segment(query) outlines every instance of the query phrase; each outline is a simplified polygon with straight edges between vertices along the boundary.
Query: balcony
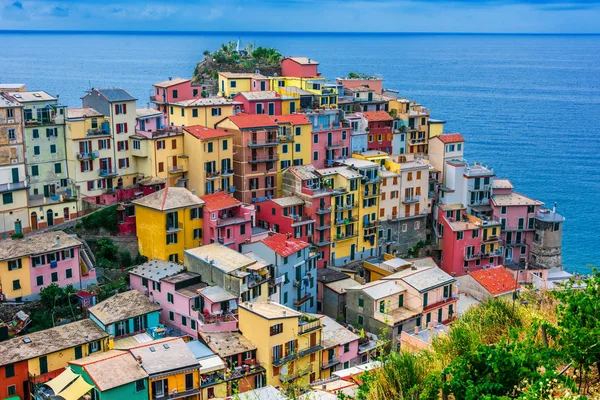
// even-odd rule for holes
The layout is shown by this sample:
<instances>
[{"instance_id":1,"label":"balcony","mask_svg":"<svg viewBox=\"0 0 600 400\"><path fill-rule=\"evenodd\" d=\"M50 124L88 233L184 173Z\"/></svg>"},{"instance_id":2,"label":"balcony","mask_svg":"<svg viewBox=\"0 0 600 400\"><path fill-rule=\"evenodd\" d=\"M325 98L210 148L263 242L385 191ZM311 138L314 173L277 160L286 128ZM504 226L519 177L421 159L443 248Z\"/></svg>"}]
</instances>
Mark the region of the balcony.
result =
<instances>
[{"instance_id":1,"label":"balcony","mask_svg":"<svg viewBox=\"0 0 600 400\"><path fill-rule=\"evenodd\" d=\"M262 139L248 140L248 146L252 148L263 147L268 147L277 146L280 142L279 138L264 138L266 139Z\"/></svg>"},{"instance_id":2,"label":"balcony","mask_svg":"<svg viewBox=\"0 0 600 400\"><path fill-rule=\"evenodd\" d=\"M366 185L367 184L377 184L381 182L381 178L378 176L374 176L368 177L370 176L365 176L361 179L361 183Z\"/></svg>"},{"instance_id":3,"label":"balcony","mask_svg":"<svg viewBox=\"0 0 600 400\"><path fill-rule=\"evenodd\" d=\"M458 295L452 294L451 296L446 298L442 298L442 300L435 303L429 304L423 307L423 313L424 313L430 310L438 308L446 304L451 303L458 301Z\"/></svg>"},{"instance_id":4,"label":"balcony","mask_svg":"<svg viewBox=\"0 0 600 400\"><path fill-rule=\"evenodd\" d=\"M279 160L279 155L277 154L271 154L267 155L259 156L252 157L247 161L252 164L256 163L269 162L273 162Z\"/></svg>"},{"instance_id":5,"label":"balcony","mask_svg":"<svg viewBox=\"0 0 600 400\"><path fill-rule=\"evenodd\" d=\"M347 193L347 191L348 191L346 187L339 187L332 190L332 192L333 195L339 195Z\"/></svg>"},{"instance_id":6,"label":"balcony","mask_svg":"<svg viewBox=\"0 0 600 400\"><path fill-rule=\"evenodd\" d=\"M535 230L535 226L527 226L523 224L524 225L506 225L500 229L503 231L533 231Z\"/></svg>"},{"instance_id":7,"label":"balcony","mask_svg":"<svg viewBox=\"0 0 600 400\"><path fill-rule=\"evenodd\" d=\"M117 176L117 171L112 169L99 169L98 172L98 176L103 177Z\"/></svg>"},{"instance_id":8,"label":"balcony","mask_svg":"<svg viewBox=\"0 0 600 400\"><path fill-rule=\"evenodd\" d=\"M413 139L409 139L409 144L414 145L422 144L426 143L426 139L424 138L417 138Z\"/></svg>"},{"instance_id":9,"label":"balcony","mask_svg":"<svg viewBox=\"0 0 600 400\"><path fill-rule=\"evenodd\" d=\"M467 190L471 192L484 191L490 191L491 189L491 185L488 184L488 185L477 186L469 187Z\"/></svg>"},{"instance_id":10,"label":"balcony","mask_svg":"<svg viewBox=\"0 0 600 400\"><path fill-rule=\"evenodd\" d=\"M358 222L358 218L357 216L353 216L353 217L343 219L339 219L335 221L335 225L348 225L352 223Z\"/></svg>"},{"instance_id":11,"label":"balcony","mask_svg":"<svg viewBox=\"0 0 600 400\"><path fill-rule=\"evenodd\" d=\"M329 207L321 208L317 208L315 211L315 213L319 215L323 215L331 213L332 209L331 210L331 206L327 206Z\"/></svg>"},{"instance_id":12,"label":"balcony","mask_svg":"<svg viewBox=\"0 0 600 400\"><path fill-rule=\"evenodd\" d=\"M221 172L219 171L207 171L206 174L206 179L209 180L213 180L217 179L221 176Z\"/></svg>"},{"instance_id":13,"label":"balcony","mask_svg":"<svg viewBox=\"0 0 600 400\"><path fill-rule=\"evenodd\" d=\"M316 330L322 328L321 321L318 319L314 318L304 315L302 315L299 320L298 327L298 334L305 334Z\"/></svg>"},{"instance_id":14,"label":"balcony","mask_svg":"<svg viewBox=\"0 0 600 400\"><path fill-rule=\"evenodd\" d=\"M87 133L87 136L95 137L96 136L101 136L110 135L110 127L106 126L102 128L96 128L88 129L86 133Z\"/></svg>"},{"instance_id":15,"label":"balcony","mask_svg":"<svg viewBox=\"0 0 600 400\"><path fill-rule=\"evenodd\" d=\"M293 135L280 135L279 138L278 137L280 143L283 143L294 142L295 140Z\"/></svg>"},{"instance_id":16,"label":"balcony","mask_svg":"<svg viewBox=\"0 0 600 400\"><path fill-rule=\"evenodd\" d=\"M500 236L498 235L492 235L485 238L484 237L483 242L487 242L485 243L491 242L495 242L500 241Z\"/></svg>"},{"instance_id":17,"label":"balcony","mask_svg":"<svg viewBox=\"0 0 600 400\"><path fill-rule=\"evenodd\" d=\"M235 215L231 214L233 215L229 215L221 217L216 220L216 226L218 227L231 226L229 225L241 224L249 221L249 218L242 216Z\"/></svg>"},{"instance_id":18,"label":"balcony","mask_svg":"<svg viewBox=\"0 0 600 400\"><path fill-rule=\"evenodd\" d=\"M376 220L372 220L374 221L368 221L363 223L363 229L368 229L376 227L380 225L380 221Z\"/></svg>"},{"instance_id":19,"label":"balcony","mask_svg":"<svg viewBox=\"0 0 600 400\"><path fill-rule=\"evenodd\" d=\"M343 144L342 142L334 142L326 144L325 149L330 150L328 149L333 149L340 148L344 145Z\"/></svg>"},{"instance_id":20,"label":"balcony","mask_svg":"<svg viewBox=\"0 0 600 400\"><path fill-rule=\"evenodd\" d=\"M325 359L322 363L321 369L323 370L328 369L336 365L341 363L341 359L338 355L337 357L330 358L326 360Z\"/></svg>"},{"instance_id":21,"label":"balcony","mask_svg":"<svg viewBox=\"0 0 600 400\"><path fill-rule=\"evenodd\" d=\"M334 238L335 241L342 241L350 239L355 238L358 236L356 233L342 233L340 234L336 234Z\"/></svg>"},{"instance_id":22,"label":"balcony","mask_svg":"<svg viewBox=\"0 0 600 400\"><path fill-rule=\"evenodd\" d=\"M469 200L469 206L476 206L489 205L490 203L490 199L488 198L482 198L484 199L474 200Z\"/></svg>"},{"instance_id":23,"label":"balcony","mask_svg":"<svg viewBox=\"0 0 600 400\"><path fill-rule=\"evenodd\" d=\"M93 152L85 153L77 153L77 159L80 160L93 160L99 157L99 152L97 151Z\"/></svg>"},{"instance_id":24,"label":"balcony","mask_svg":"<svg viewBox=\"0 0 600 400\"><path fill-rule=\"evenodd\" d=\"M265 275L252 275L248 276L247 281L247 288L252 288L261 285L269 280L270 280L270 274L268 273L263 274Z\"/></svg>"},{"instance_id":25,"label":"balcony","mask_svg":"<svg viewBox=\"0 0 600 400\"><path fill-rule=\"evenodd\" d=\"M173 165L168 167L168 172L172 174L182 173L183 171L183 166L181 165Z\"/></svg>"},{"instance_id":26,"label":"balcony","mask_svg":"<svg viewBox=\"0 0 600 400\"><path fill-rule=\"evenodd\" d=\"M157 396L153 393L152 398L154 400L170 399L191 398L195 398L194 396L198 395L200 392L199 388L195 388L197 389L192 389L180 392L176 391L172 391L168 393L166 393L162 396Z\"/></svg>"},{"instance_id":27,"label":"balcony","mask_svg":"<svg viewBox=\"0 0 600 400\"><path fill-rule=\"evenodd\" d=\"M207 316L202 314L202 312L198 309L198 319L200 323L206 326L219 325L231 325L232 322L234 329L238 321L236 317L232 312L228 312L221 314L212 314Z\"/></svg>"},{"instance_id":28,"label":"balcony","mask_svg":"<svg viewBox=\"0 0 600 400\"><path fill-rule=\"evenodd\" d=\"M322 239L324 240L320 240L316 242L315 243L316 246L321 247L330 245L331 243L330 239L326 238Z\"/></svg>"},{"instance_id":29,"label":"balcony","mask_svg":"<svg viewBox=\"0 0 600 400\"><path fill-rule=\"evenodd\" d=\"M331 228L331 225L329 224L323 224L325 225L320 225L315 228L318 231L327 230Z\"/></svg>"},{"instance_id":30,"label":"balcony","mask_svg":"<svg viewBox=\"0 0 600 400\"><path fill-rule=\"evenodd\" d=\"M335 210L337 211L341 211L353 209L358 208L358 203L349 203L351 204L345 203L347 204L337 205L335 206Z\"/></svg>"},{"instance_id":31,"label":"balcony","mask_svg":"<svg viewBox=\"0 0 600 400\"><path fill-rule=\"evenodd\" d=\"M24 181L21 182L1 184L0 185L0 193L10 192L18 190L22 190L28 188L27 183Z\"/></svg>"},{"instance_id":32,"label":"balcony","mask_svg":"<svg viewBox=\"0 0 600 400\"><path fill-rule=\"evenodd\" d=\"M259 373L264 373L265 369L260 363L256 363L254 359L244 360L244 365L238 366L232 369L229 367L228 372L226 379L228 381L240 379L250 375L253 375ZM252 364L247 363L252 361Z\"/></svg>"},{"instance_id":33,"label":"balcony","mask_svg":"<svg viewBox=\"0 0 600 400\"><path fill-rule=\"evenodd\" d=\"M183 223L181 222L177 223L171 223L166 225L166 229L167 233L171 233L181 231L183 228Z\"/></svg>"},{"instance_id":34,"label":"balcony","mask_svg":"<svg viewBox=\"0 0 600 400\"><path fill-rule=\"evenodd\" d=\"M367 198L376 197L380 196L381 192L378 190L374 191L365 191L363 197L363 198Z\"/></svg>"},{"instance_id":35,"label":"balcony","mask_svg":"<svg viewBox=\"0 0 600 400\"><path fill-rule=\"evenodd\" d=\"M408 204L417 203L420 201L420 197L419 195L415 195L413 196L405 197L402 201L403 204Z\"/></svg>"},{"instance_id":36,"label":"balcony","mask_svg":"<svg viewBox=\"0 0 600 400\"><path fill-rule=\"evenodd\" d=\"M200 388L201 387L202 388L214 385L220 383L224 382L225 376L223 372L219 371L214 373L206 375L201 376Z\"/></svg>"},{"instance_id":37,"label":"balcony","mask_svg":"<svg viewBox=\"0 0 600 400\"><path fill-rule=\"evenodd\" d=\"M221 172L221 176L230 176L234 174L234 170L232 169L222 169Z\"/></svg>"},{"instance_id":38,"label":"balcony","mask_svg":"<svg viewBox=\"0 0 600 400\"><path fill-rule=\"evenodd\" d=\"M313 294L307 293L300 298L293 302L294 306L300 306L308 301L309 301Z\"/></svg>"},{"instance_id":39,"label":"balcony","mask_svg":"<svg viewBox=\"0 0 600 400\"><path fill-rule=\"evenodd\" d=\"M39 119L26 120L25 122L25 126L29 127L30 126L51 125L59 124L63 123L64 119L62 117L56 116L50 116L52 117L47 117Z\"/></svg>"},{"instance_id":40,"label":"balcony","mask_svg":"<svg viewBox=\"0 0 600 400\"><path fill-rule=\"evenodd\" d=\"M179 126L167 126L157 129L153 132L152 133L152 138L174 135L182 134L183 132L183 127Z\"/></svg>"},{"instance_id":41,"label":"balcony","mask_svg":"<svg viewBox=\"0 0 600 400\"><path fill-rule=\"evenodd\" d=\"M300 357L304 357L321 350L323 349L322 345L318 344L320 345L315 345L299 351L298 356Z\"/></svg>"},{"instance_id":42,"label":"balcony","mask_svg":"<svg viewBox=\"0 0 600 400\"><path fill-rule=\"evenodd\" d=\"M316 222L312 217L308 215L303 215L305 216L293 216L291 217L293 221L291 225L293 227L295 227L305 225Z\"/></svg>"},{"instance_id":43,"label":"balcony","mask_svg":"<svg viewBox=\"0 0 600 400\"><path fill-rule=\"evenodd\" d=\"M294 360L298 357L296 353L292 353L285 357L283 357L277 358L273 357L272 364L275 366L280 366L290 362Z\"/></svg>"}]
</instances>

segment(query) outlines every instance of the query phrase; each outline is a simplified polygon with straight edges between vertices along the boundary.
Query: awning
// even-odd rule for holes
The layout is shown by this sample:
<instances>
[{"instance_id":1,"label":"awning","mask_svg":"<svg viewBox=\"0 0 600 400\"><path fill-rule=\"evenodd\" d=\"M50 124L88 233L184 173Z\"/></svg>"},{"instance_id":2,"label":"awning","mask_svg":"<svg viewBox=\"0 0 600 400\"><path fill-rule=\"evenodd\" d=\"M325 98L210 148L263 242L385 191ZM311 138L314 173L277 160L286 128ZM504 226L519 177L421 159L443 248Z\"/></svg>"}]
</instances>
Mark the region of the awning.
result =
<instances>
[{"instance_id":1,"label":"awning","mask_svg":"<svg viewBox=\"0 0 600 400\"><path fill-rule=\"evenodd\" d=\"M80 375L71 385L57 395L66 400L77 400L94 388L94 386L88 384Z\"/></svg>"},{"instance_id":2,"label":"awning","mask_svg":"<svg viewBox=\"0 0 600 400\"><path fill-rule=\"evenodd\" d=\"M200 368L200 373L203 374L211 373L212 372L225 369L225 365L223 361L222 361L220 357L215 355L199 360Z\"/></svg>"},{"instance_id":3,"label":"awning","mask_svg":"<svg viewBox=\"0 0 600 400\"><path fill-rule=\"evenodd\" d=\"M80 376L74 373L68 366L62 373L50 381L44 384L49 387L53 390L55 395L59 393L72 382Z\"/></svg>"}]
</instances>

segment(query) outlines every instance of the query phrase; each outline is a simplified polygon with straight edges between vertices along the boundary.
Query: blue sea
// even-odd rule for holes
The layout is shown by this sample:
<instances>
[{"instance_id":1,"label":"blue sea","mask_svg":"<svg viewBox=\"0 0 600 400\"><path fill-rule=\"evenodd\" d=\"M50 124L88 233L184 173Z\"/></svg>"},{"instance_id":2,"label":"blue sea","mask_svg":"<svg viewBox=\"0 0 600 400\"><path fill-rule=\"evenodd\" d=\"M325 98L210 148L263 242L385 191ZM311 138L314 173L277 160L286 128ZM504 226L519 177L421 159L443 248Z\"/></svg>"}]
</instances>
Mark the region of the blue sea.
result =
<instances>
[{"instance_id":1,"label":"blue sea","mask_svg":"<svg viewBox=\"0 0 600 400\"><path fill-rule=\"evenodd\" d=\"M519 192L537 198L551 207L556 201L560 213L566 217L563 241L563 261L567 271L590 272L589 264L600 265L599 214L594 211L594 202L600 199L600 36L403 34L203 33L33 33L0 31L0 82L26 83L28 88L45 90L52 94L59 94L62 104L78 107L85 90L91 87L121 86L137 97L140 105L147 103L153 83L172 77L190 77L204 50L217 48L224 41L235 40L276 47L285 55L306 55L319 61L322 74L333 79L351 71L368 74L381 74L385 80L385 87L398 89L403 97L416 100L433 111L431 117L446 120L445 132L461 132L467 140L465 157L470 161L479 161L493 168L497 176L509 178Z\"/></svg>"}]
</instances>

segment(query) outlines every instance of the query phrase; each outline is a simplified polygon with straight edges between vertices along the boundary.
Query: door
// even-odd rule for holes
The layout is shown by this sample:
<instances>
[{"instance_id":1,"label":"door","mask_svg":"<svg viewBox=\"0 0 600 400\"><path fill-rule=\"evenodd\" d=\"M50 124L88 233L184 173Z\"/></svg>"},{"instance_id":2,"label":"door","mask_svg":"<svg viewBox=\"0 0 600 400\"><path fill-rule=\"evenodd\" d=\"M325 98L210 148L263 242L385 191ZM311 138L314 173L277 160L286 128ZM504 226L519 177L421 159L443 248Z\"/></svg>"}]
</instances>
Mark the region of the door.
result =
<instances>
[{"instance_id":1,"label":"door","mask_svg":"<svg viewBox=\"0 0 600 400\"><path fill-rule=\"evenodd\" d=\"M351 252L350 257L351 255L351 260L354 260L355 256L355 246L357 245L353 244L351 246Z\"/></svg>"},{"instance_id":2,"label":"door","mask_svg":"<svg viewBox=\"0 0 600 400\"><path fill-rule=\"evenodd\" d=\"M67 207L66 206L63 210L63 217L64 221L68 221L70 216L69 208Z\"/></svg>"},{"instance_id":3,"label":"door","mask_svg":"<svg viewBox=\"0 0 600 400\"><path fill-rule=\"evenodd\" d=\"M177 167L177 156L173 156L173 167Z\"/></svg>"},{"instance_id":4,"label":"door","mask_svg":"<svg viewBox=\"0 0 600 400\"><path fill-rule=\"evenodd\" d=\"M442 308L441 308L439 309L438 310L438 323L442 323Z\"/></svg>"},{"instance_id":5,"label":"door","mask_svg":"<svg viewBox=\"0 0 600 400\"><path fill-rule=\"evenodd\" d=\"M275 114L274 103L268 103L268 113L269 115L273 115Z\"/></svg>"},{"instance_id":6,"label":"door","mask_svg":"<svg viewBox=\"0 0 600 400\"><path fill-rule=\"evenodd\" d=\"M328 132L327 137L327 145L330 146L332 145L332 132Z\"/></svg>"},{"instance_id":7,"label":"door","mask_svg":"<svg viewBox=\"0 0 600 400\"><path fill-rule=\"evenodd\" d=\"M13 168L12 171L12 182L14 183L18 183L19 181L19 173L18 168Z\"/></svg>"},{"instance_id":8,"label":"door","mask_svg":"<svg viewBox=\"0 0 600 400\"><path fill-rule=\"evenodd\" d=\"M31 227L34 231L38 229L38 225L37 214L36 212L32 212L31 217Z\"/></svg>"},{"instance_id":9,"label":"door","mask_svg":"<svg viewBox=\"0 0 600 400\"><path fill-rule=\"evenodd\" d=\"M46 212L47 217L47 222L48 226L53 226L54 224L54 214L52 210L51 209Z\"/></svg>"},{"instance_id":10,"label":"door","mask_svg":"<svg viewBox=\"0 0 600 400\"><path fill-rule=\"evenodd\" d=\"M266 89L266 83L265 81L261 81L260 84L260 89L261 91L265 91Z\"/></svg>"},{"instance_id":11,"label":"door","mask_svg":"<svg viewBox=\"0 0 600 400\"><path fill-rule=\"evenodd\" d=\"M506 249L506 260L512 260L512 247L511 249L510 247Z\"/></svg>"},{"instance_id":12,"label":"door","mask_svg":"<svg viewBox=\"0 0 600 400\"><path fill-rule=\"evenodd\" d=\"M20 220L16 220L18 221L15 221L15 233L18 235L22 234L22 225Z\"/></svg>"}]
</instances>

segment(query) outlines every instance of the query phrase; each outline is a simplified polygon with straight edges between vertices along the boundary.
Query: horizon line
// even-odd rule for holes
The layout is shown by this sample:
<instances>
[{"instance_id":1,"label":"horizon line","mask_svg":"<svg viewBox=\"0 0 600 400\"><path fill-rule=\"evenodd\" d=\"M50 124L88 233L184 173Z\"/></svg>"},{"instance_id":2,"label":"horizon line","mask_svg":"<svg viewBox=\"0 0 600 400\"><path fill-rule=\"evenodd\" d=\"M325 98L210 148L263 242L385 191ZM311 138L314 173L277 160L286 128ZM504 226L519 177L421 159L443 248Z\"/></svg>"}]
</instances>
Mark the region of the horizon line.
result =
<instances>
[{"instance_id":1,"label":"horizon line","mask_svg":"<svg viewBox=\"0 0 600 400\"><path fill-rule=\"evenodd\" d=\"M396 31L374 32L356 32L334 31L240 31L228 30L218 31L210 30L206 31L190 30L75 30L48 30L44 29L36 30L24 30L0 29L0 34L38 34L42 33L47 34L157 34L202 35L245 34L255 34L262 35L266 34L319 35L353 35L357 36L364 35L456 35L473 36L477 35L486 36L590 36L600 36L600 32L592 33L560 32L408 32Z\"/></svg>"}]
</instances>

